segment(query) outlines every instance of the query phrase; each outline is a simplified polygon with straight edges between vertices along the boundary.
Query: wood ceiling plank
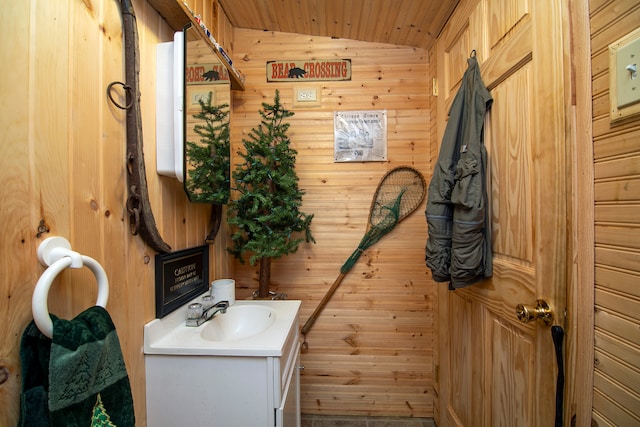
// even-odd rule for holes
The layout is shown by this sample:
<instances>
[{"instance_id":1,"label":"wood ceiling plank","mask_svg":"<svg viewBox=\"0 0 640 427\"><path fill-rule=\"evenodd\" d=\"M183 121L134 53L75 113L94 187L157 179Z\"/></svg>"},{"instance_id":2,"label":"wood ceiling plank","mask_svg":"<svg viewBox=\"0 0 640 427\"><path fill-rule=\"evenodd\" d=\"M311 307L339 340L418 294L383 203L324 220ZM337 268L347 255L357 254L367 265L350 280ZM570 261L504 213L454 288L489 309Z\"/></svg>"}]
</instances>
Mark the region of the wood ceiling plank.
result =
<instances>
[{"instance_id":1,"label":"wood ceiling plank","mask_svg":"<svg viewBox=\"0 0 640 427\"><path fill-rule=\"evenodd\" d=\"M460 0L399 0L391 2L384 0L245 0L241 2L233 0L218 0L232 24L235 28L254 29L332 37L415 47L429 50Z\"/></svg>"}]
</instances>

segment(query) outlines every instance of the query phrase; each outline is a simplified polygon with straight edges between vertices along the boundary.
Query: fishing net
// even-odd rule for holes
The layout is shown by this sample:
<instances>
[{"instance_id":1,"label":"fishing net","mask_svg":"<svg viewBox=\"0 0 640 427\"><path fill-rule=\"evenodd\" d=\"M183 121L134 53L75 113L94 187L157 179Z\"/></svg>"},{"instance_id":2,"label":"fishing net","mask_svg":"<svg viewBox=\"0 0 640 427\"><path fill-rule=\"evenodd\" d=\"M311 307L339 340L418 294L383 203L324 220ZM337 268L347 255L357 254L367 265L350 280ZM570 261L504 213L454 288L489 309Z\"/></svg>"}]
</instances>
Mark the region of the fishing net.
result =
<instances>
[{"instance_id":1,"label":"fishing net","mask_svg":"<svg viewBox=\"0 0 640 427\"><path fill-rule=\"evenodd\" d=\"M402 166L389 171L381 180L374 195L370 209L369 220L366 231L357 248L341 267L340 271L343 275L354 266L363 252L378 241L418 207L424 198L426 190L425 181L421 174L414 169L406 166Z\"/></svg>"},{"instance_id":2,"label":"fishing net","mask_svg":"<svg viewBox=\"0 0 640 427\"><path fill-rule=\"evenodd\" d=\"M316 309L301 329L304 340L301 346L301 350L304 354L309 348L305 337L345 276L356 263L363 252L392 230L397 224L417 209L424 199L426 192L426 185L423 176L416 170L407 166L401 166L391 170L385 174L378 185L371 204L367 229L357 248L341 267L340 274L323 298Z\"/></svg>"}]
</instances>

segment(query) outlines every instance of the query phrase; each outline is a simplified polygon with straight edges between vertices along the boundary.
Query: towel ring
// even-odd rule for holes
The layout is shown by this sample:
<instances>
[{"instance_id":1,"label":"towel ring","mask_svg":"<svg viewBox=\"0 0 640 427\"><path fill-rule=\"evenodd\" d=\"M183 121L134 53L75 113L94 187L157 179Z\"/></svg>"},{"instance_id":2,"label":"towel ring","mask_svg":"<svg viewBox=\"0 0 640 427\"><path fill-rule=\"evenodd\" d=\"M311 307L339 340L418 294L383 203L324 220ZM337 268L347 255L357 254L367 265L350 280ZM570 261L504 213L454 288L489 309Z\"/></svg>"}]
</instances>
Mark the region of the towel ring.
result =
<instances>
[{"instance_id":1,"label":"towel ring","mask_svg":"<svg viewBox=\"0 0 640 427\"><path fill-rule=\"evenodd\" d=\"M100 264L92 258L72 251L69 243L66 239L59 237L49 237L42 242L38 249L38 258L42 264L48 266L39 279L35 287L32 299L32 311L35 324L42 333L50 339L53 334L53 324L50 317L48 307L48 293L54 279L66 268L79 268L86 266L92 271L96 278L98 286L98 293L96 305L106 308L109 294L108 279L106 273Z\"/></svg>"}]
</instances>

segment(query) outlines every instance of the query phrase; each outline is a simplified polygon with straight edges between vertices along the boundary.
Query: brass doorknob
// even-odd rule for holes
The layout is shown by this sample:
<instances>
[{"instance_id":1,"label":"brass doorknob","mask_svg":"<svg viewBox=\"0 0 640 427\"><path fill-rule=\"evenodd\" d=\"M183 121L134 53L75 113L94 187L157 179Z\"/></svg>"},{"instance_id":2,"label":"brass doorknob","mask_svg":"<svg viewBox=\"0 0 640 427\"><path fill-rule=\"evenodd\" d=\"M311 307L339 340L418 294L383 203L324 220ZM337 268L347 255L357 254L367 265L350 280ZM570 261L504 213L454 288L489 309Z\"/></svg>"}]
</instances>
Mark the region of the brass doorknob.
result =
<instances>
[{"instance_id":1,"label":"brass doorknob","mask_svg":"<svg viewBox=\"0 0 640 427\"><path fill-rule=\"evenodd\" d=\"M546 326L552 325L553 321L553 314L549 305L545 300L537 299L535 307L519 304L515 307L516 315L519 320L525 323L531 322L532 320L537 319L541 321Z\"/></svg>"}]
</instances>

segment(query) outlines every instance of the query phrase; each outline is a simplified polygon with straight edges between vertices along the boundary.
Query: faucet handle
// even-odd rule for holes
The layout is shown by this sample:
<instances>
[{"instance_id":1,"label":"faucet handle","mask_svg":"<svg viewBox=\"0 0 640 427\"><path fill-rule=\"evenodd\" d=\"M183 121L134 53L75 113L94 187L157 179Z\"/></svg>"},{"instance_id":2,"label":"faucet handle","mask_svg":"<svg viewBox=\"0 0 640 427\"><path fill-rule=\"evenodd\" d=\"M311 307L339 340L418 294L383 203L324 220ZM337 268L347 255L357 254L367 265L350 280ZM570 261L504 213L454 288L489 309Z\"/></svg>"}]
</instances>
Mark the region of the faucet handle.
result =
<instances>
[{"instance_id":1,"label":"faucet handle","mask_svg":"<svg viewBox=\"0 0 640 427\"><path fill-rule=\"evenodd\" d=\"M205 310L206 310L214 305L214 300L212 296L207 294L202 297L203 312Z\"/></svg>"},{"instance_id":2,"label":"faucet handle","mask_svg":"<svg viewBox=\"0 0 640 427\"><path fill-rule=\"evenodd\" d=\"M192 303L188 305L187 314L187 318L190 319L196 319L200 318L203 314L203 305L200 303Z\"/></svg>"}]
</instances>

